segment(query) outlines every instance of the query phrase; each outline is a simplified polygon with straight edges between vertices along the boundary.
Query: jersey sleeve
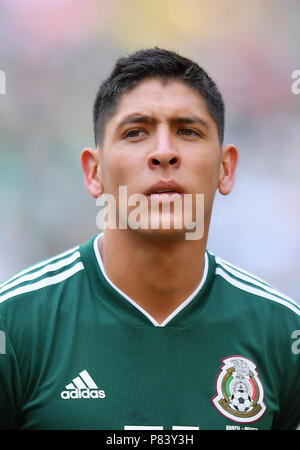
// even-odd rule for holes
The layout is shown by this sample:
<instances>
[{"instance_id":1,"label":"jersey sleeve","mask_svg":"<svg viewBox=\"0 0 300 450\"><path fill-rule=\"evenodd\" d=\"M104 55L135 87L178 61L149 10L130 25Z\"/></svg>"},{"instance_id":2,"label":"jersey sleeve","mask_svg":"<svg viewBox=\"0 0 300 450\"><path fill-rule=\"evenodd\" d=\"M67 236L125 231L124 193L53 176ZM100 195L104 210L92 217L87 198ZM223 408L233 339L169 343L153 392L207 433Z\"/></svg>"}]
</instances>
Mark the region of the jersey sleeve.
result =
<instances>
[{"instance_id":1,"label":"jersey sleeve","mask_svg":"<svg viewBox=\"0 0 300 450\"><path fill-rule=\"evenodd\" d=\"M299 381L298 386L290 399L290 400L283 412L278 428L283 429L289 430L293 430L297 429L300 425L300 394Z\"/></svg>"},{"instance_id":2,"label":"jersey sleeve","mask_svg":"<svg viewBox=\"0 0 300 450\"><path fill-rule=\"evenodd\" d=\"M300 373L298 370L298 379L286 400L282 406L278 419L274 421L273 429L288 430L293 430L297 429L300 425L300 388L299 381Z\"/></svg>"},{"instance_id":3,"label":"jersey sleeve","mask_svg":"<svg viewBox=\"0 0 300 450\"><path fill-rule=\"evenodd\" d=\"M20 416L22 394L21 381L17 357L13 344L1 320L0 321L0 338L1 342L0 349L0 430L10 430L17 429L19 424Z\"/></svg>"},{"instance_id":4,"label":"jersey sleeve","mask_svg":"<svg viewBox=\"0 0 300 450\"><path fill-rule=\"evenodd\" d=\"M285 351L281 350L282 358L282 365L284 368L282 380L279 387L280 393L280 410L278 416L274 419L273 429L282 429L291 430L296 429L300 424L300 343L300 321L298 316L297 320L287 325L286 342ZM281 340L285 340L283 336ZM278 351L280 347L278 344Z\"/></svg>"}]
</instances>

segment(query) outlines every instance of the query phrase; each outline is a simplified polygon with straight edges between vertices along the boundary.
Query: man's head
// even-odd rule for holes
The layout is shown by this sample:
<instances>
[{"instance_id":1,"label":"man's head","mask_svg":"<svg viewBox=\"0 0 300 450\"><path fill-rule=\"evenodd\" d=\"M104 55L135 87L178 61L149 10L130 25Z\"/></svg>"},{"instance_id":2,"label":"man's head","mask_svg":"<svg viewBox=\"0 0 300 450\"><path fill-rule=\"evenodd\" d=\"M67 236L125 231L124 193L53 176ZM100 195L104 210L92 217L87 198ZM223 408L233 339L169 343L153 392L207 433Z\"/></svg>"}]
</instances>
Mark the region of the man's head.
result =
<instances>
[{"instance_id":1,"label":"man's head","mask_svg":"<svg viewBox=\"0 0 300 450\"><path fill-rule=\"evenodd\" d=\"M172 51L158 48L153 48L139 51L127 57L123 57L118 60L110 76L103 82L98 91L93 110L95 143L101 148L104 141L106 124L110 118L115 113L122 95L135 87L144 80L151 78L157 78L163 81L174 80L179 80L199 93L205 101L208 110L217 126L220 144L222 145L224 136L224 103L221 95L215 83L199 65L189 59L182 56Z\"/></svg>"},{"instance_id":2,"label":"man's head","mask_svg":"<svg viewBox=\"0 0 300 450\"><path fill-rule=\"evenodd\" d=\"M193 197L193 205L183 211L192 211L193 221L197 214L196 198L198 194L204 195L204 217L207 231L212 210L214 198L217 188L222 195L228 195L232 189L238 156L237 149L233 145L222 146L224 126L224 106L222 98L215 84L199 66L187 59L167 50L151 49L138 52L127 58L119 59L110 77L101 85L94 107L94 119L96 142L96 149L86 148L81 155L81 162L85 176L86 186L93 197L98 198L104 193L116 199L117 211L124 202L119 190L120 186L126 187L128 198L137 194L146 199L148 203L144 203L145 213L149 211L149 218L157 218L162 225L162 217L169 218L169 213L163 216L162 209L155 214L151 208L152 201L158 202L161 208L163 203L172 204L174 194L179 195L183 202L187 197L185 193ZM133 209L131 204L127 211L128 217ZM185 231L183 225L176 236ZM172 223L175 223L175 216L172 211ZM167 198L162 193L168 191ZM155 233L151 227L150 233Z\"/></svg>"}]
</instances>

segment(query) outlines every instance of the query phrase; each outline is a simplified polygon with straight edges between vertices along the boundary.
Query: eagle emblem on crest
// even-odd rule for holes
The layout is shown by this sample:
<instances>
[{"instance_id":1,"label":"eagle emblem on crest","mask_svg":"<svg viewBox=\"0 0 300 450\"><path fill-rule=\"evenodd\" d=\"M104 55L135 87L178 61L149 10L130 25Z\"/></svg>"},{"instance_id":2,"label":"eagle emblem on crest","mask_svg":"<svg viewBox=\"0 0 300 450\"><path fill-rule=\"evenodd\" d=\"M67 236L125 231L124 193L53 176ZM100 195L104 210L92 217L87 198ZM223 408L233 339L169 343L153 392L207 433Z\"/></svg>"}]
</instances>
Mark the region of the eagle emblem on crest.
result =
<instances>
[{"instance_id":1,"label":"eagle emblem on crest","mask_svg":"<svg viewBox=\"0 0 300 450\"><path fill-rule=\"evenodd\" d=\"M256 365L249 359L239 355L228 357L222 360L223 364L216 380L216 395L211 399L217 410L226 417L236 422L243 423L247 423L256 421L263 416L266 410L266 406L264 403L264 389L258 375Z\"/></svg>"}]
</instances>

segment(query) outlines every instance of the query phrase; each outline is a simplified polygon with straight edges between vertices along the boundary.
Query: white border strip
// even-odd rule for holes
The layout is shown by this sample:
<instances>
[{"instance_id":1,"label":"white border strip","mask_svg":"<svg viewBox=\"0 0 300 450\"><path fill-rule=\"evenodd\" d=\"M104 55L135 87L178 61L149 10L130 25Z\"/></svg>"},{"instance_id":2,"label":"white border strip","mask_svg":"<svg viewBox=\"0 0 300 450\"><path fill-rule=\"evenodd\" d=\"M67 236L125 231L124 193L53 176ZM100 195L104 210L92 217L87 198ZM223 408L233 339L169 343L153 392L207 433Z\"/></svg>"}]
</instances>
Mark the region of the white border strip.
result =
<instances>
[{"instance_id":1,"label":"white border strip","mask_svg":"<svg viewBox=\"0 0 300 450\"><path fill-rule=\"evenodd\" d=\"M219 258L216 258L216 260L217 264L221 265L225 270L231 273L238 278L239 278L250 283L262 288L263 290L275 295L283 299L287 300L291 303L297 306L299 306L296 302L287 296L281 293L269 285L266 285L265 283L258 281L258 279L246 275L246 274L234 269L230 266L226 264L222 263L221 263Z\"/></svg>"},{"instance_id":2,"label":"white border strip","mask_svg":"<svg viewBox=\"0 0 300 450\"><path fill-rule=\"evenodd\" d=\"M158 323L152 316L133 300L122 291L110 280L105 271L103 263L99 249L98 244L99 239L105 234L101 233L95 238L94 243L94 251L100 268L106 280L111 286L115 290L123 297L143 314L156 326L160 327L164 327L171 320L183 309L191 302L200 291L206 280L208 272L208 266L209 266L207 253L205 251L205 261L203 275L201 280L198 286L188 298L167 317L162 323Z\"/></svg>"},{"instance_id":3,"label":"white border strip","mask_svg":"<svg viewBox=\"0 0 300 450\"><path fill-rule=\"evenodd\" d=\"M281 304L287 307L298 315L300 316L300 312L299 308L294 307L293 304L278 297L263 291L261 289L249 286L242 282L240 282L233 278L229 275L221 268L217 267L216 270L216 275L220 275L221 276L225 279L231 284L239 288L240 289L258 296L266 298L273 301Z\"/></svg>"},{"instance_id":4,"label":"white border strip","mask_svg":"<svg viewBox=\"0 0 300 450\"><path fill-rule=\"evenodd\" d=\"M214 256L215 256L216 263L220 263L221 265L228 266L233 269L235 269L241 273L242 273L250 277L256 281L263 283L265 285L270 287L270 284L266 282L266 281L247 271L237 266L232 264L225 260L217 256L213 255Z\"/></svg>"},{"instance_id":5,"label":"white border strip","mask_svg":"<svg viewBox=\"0 0 300 450\"><path fill-rule=\"evenodd\" d=\"M73 275L79 271L84 269L82 262L78 262L78 263L71 267L71 268L64 271L56 275L45 278L35 283L29 284L16 289L6 294L7 295L0 296L0 303L1 303L10 298L22 294L37 290L51 285L56 284L68 278Z\"/></svg>"},{"instance_id":6,"label":"white border strip","mask_svg":"<svg viewBox=\"0 0 300 450\"><path fill-rule=\"evenodd\" d=\"M33 272L16 279L12 282L10 284L6 284L5 286L0 289L0 294L5 291L14 287L17 285L27 281L33 280L38 278L48 272L52 272L70 264L80 257L80 252L76 250L70 257L60 260L59 261L52 264L49 264L43 267L41 270Z\"/></svg>"},{"instance_id":7,"label":"white border strip","mask_svg":"<svg viewBox=\"0 0 300 450\"><path fill-rule=\"evenodd\" d=\"M76 246L76 247L57 255L50 258L46 260L34 265L27 268L8 279L1 283L0 284L0 288L1 288L15 279L29 272L45 265L57 259L62 258L67 255L79 249L79 246Z\"/></svg>"}]
</instances>

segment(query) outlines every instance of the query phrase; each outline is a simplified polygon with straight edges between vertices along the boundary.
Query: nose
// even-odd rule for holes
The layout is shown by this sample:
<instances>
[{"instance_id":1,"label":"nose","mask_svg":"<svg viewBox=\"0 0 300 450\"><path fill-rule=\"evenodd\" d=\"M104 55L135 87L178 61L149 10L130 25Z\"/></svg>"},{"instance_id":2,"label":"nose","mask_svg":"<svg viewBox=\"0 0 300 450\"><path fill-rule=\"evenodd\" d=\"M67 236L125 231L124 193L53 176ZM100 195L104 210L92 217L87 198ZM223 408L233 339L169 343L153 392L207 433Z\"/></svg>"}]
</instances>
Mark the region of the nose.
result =
<instances>
[{"instance_id":1,"label":"nose","mask_svg":"<svg viewBox=\"0 0 300 450\"><path fill-rule=\"evenodd\" d=\"M148 165L152 170L158 167L165 168L171 167L175 168L179 167L180 163L180 156L175 147L175 145L171 138L170 134L165 131L159 134L155 142L153 152L152 150L148 156Z\"/></svg>"}]
</instances>

